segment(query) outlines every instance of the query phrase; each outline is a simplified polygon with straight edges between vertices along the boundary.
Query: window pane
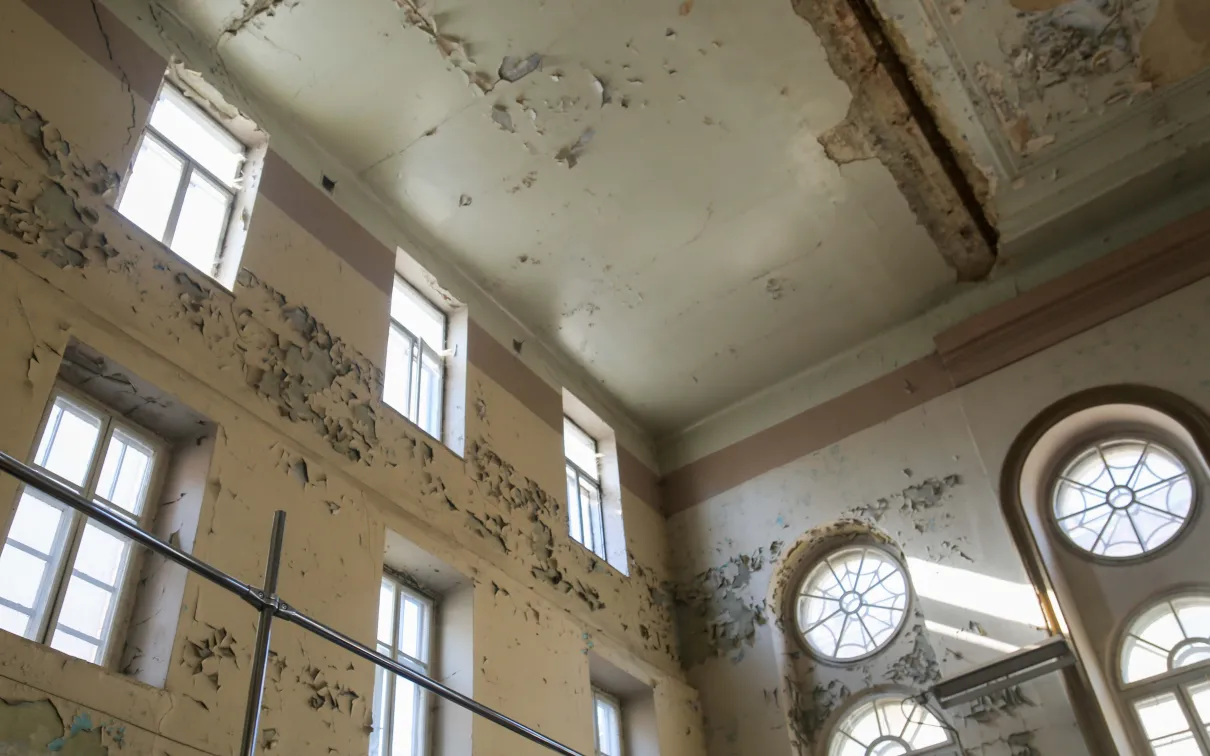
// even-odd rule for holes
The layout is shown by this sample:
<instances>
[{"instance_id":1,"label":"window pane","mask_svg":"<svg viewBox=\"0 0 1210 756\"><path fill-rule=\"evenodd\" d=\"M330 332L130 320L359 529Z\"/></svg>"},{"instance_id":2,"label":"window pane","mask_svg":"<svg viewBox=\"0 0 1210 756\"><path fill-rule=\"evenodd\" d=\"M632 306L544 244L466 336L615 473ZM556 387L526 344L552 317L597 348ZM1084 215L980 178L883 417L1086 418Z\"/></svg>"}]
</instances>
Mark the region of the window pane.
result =
<instances>
[{"instance_id":1,"label":"window pane","mask_svg":"<svg viewBox=\"0 0 1210 756\"><path fill-rule=\"evenodd\" d=\"M423 638L423 621L424 605L412 597L405 595L401 602L400 634L398 646L399 651L423 662L428 661L421 646Z\"/></svg>"},{"instance_id":2,"label":"window pane","mask_svg":"<svg viewBox=\"0 0 1210 756\"><path fill-rule=\"evenodd\" d=\"M10 544L6 544L0 555L0 596L6 600L27 608L35 609L46 571L46 561L16 548Z\"/></svg>"},{"instance_id":3,"label":"window pane","mask_svg":"<svg viewBox=\"0 0 1210 756\"><path fill-rule=\"evenodd\" d=\"M39 446L39 453L35 463L78 486L82 486L87 478L90 465L100 432L101 420L83 408L61 397L56 401Z\"/></svg>"},{"instance_id":4,"label":"window pane","mask_svg":"<svg viewBox=\"0 0 1210 756\"><path fill-rule=\"evenodd\" d=\"M118 209L121 213L157 240L163 240L184 167L180 159L149 135L144 137L123 191Z\"/></svg>"},{"instance_id":5,"label":"window pane","mask_svg":"<svg viewBox=\"0 0 1210 756\"><path fill-rule=\"evenodd\" d=\"M1153 743L1187 732L1190 728L1175 694L1170 692L1134 703L1146 738Z\"/></svg>"},{"instance_id":6,"label":"window pane","mask_svg":"<svg viewBox=\"0 0 1210 756\"><path fill-rule=\"evenodd\" d=\"M56 630L50 645L60 651L92 663L97 663L98 646L60 631Z\"/></svg>"},{"instance_id":7,"label":"window pane","mask_svg":"<svg viewBox=\"0 0 1210 756\"><path fill-rule=\"evenodd\" d=\"M391 736L392 756L420 756L415 747L417 734L416 729L419 724L417 713L419 705L419 691L415 685L402 679L396 679L395 684L395 695Z\"/></svg>"},{"instance_id":8,"label":"window pane","mask_svg":"<svg viewBox=\"0 0 1210 756\"><path fill-rule=\"evenodd\" d=\"M151 465L151 457L148 450L123 431L115 431L110 440L97 486L97 495L136 516L141 513Z\"/></svg>"},{"instance_id":9,"label":"window pane","mask_svg":"<svg viewBox=\"0 0 1210 756\"><path fill-rule=\"evenodd\" d=\"M70 579L59 615L58 624L88 636L103 639L104 632L108 619L113 597L113 593L74 576Z\"/></svg>"},{"instance_id":10,"label":"window pane","mask_svg":"<svg viewBox=\"0 0 1210 756\"><path fill-rule=\"evenodd\" d=\"M26 614L6 606L0 605L0 629L19 635L28 637L27 635L30 616Z\"/></svg>"},{"instance_id":11,"label":"window pane","mask_svg":"<svg viewBox=\"0 0 1210 756\"><path fill-rule=\"evenodd\" d=\"M381 582L378 615L377 641L388 646L388 656L390 653L390 648L393 644L394 626L394 614L395 588L392 581L385 579Z\"/></svg>"},{"instance_id":12,"label":"window pane","mask_svg":"<svg viewBox=\"0 0 1210 756\"><path fill-rule=\"evenodd\" d=\"M195 170L190 179L171 245L173 251L195 267L209 275L214 273L220 245L226 231L231 196Z\"/></svg>"},{"instance_id":13,"label":"window pane","mask_svg":"<svg viewBox=\"0 0 1210 756\"><path fill-rule=\"evenodd\" d=\"M599 464L597 458L597 444L595 440L567 418L564 419L564 429L565 457L596 481L599 480Z\"/></svg>"},{"instance_id":14,"label":"window pane","mask_svg":"<svg viewBox=\"0 0 1210 756\"><path fill-rule=\"evenodd\" d=\"M59 507L48 503L27 488L21 497L7 537L46 554L51 554L55 549L55 544L65 517L64 513Z\"/></svg>"},{"instance_id":15,"label":"window pane","mask_svg":"<svg viewBox=\"0 0 1210 756\"><path fill-rule=\"evenodd\" d=\"M1201 724L1204 725L1210 725L1210 681L1206 681L1190 686L1188 690Z\"/></svg>"},{"instance_id":16,"label":"window pane","mask_svg":"<svg viewBox=\"0 0 1210 756\"><path fill-rule=\"evenodd\" d=\"M421 360L419 407L417 426L436 438L440 438L441 432L443 363L430 352L425 351Z\"/></svg>"},{"instance_id":17,"label":"window pane","mask_svg":"<svg viewBox=\"0 0 1210 756\"><path fill-rule=\"evenodd\" d=\"M391 318L401 324L411 333L437 351L443 350L445 346L445 335L446 319L444 313L421 295L416 289L397 276L395 282L391 302Z\"/></svg>"},{"instance_id":18,"label":"window pane","mask_svg":"<svg viewBox=\"0 0 1210 756\"><path fill-rule=\"evenodd\" d=\"M383 756L386 752L387 737L385 733L389 725L389 721L387 709L387 686L393 675L382 668L376 666L373 706L373 729L370 736L370 745L369 752L370 756ZM380 644L378 652L389 654L390 648L384 649ZM391 614L388 609L387 616Z\"/></svg>"},{"instance_id":19,"label":"window pane","mask_svg":"<svg viewBox=\"0 0 1210 756\"><path fill-rule=\"evenodd\" d=\"M411 419L410 401L412 378L412 341L404 332L393 326L389 330L387 356L384 380L384 401L398 411Z\"/></svg>"},{"instance_id":20,"label":"window pane","mask_svg":"<svg viewBox=\"0 0 1210 756\"><path fill-rule=\"evenodd\" d=\"M566 467L569 520L569 530L571 537L580 543L584 543L583 526L579 496L578 479L576 473L571 467Z\"/></svg>"},{"instance_id":21,"label":"window pane","mask_svg":"<svg viewBox=\"0 0 1210 756\"><path fill-rule=\"evenodd\" d=\"M233 186L244 157L245 146L218 124L207 114L172 87L164 86L150 118L151 125L184 152L229 186Z\"/></svg>"},{"instance_id":22,"label":"window pane","mask_svg":"<svg viewBox=\"0 0 1210 756\"><path fill-rule=\"evenodd\" d=\"M122 539L90 523L85 528L76 557L74 569L86 575L113 587L117 586L126 557L128 544Z\"/></svg>"}]
</instances>

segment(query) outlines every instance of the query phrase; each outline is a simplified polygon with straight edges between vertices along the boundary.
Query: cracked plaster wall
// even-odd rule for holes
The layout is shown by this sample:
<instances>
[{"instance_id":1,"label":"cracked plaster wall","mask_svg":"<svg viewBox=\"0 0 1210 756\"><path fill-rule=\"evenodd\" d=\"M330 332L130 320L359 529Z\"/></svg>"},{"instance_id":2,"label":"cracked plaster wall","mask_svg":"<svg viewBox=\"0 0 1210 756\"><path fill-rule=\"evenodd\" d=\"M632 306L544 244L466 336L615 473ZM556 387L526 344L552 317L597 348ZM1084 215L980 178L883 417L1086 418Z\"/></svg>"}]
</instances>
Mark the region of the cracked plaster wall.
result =
<instances>
[{"instance_id":1,"label":"cracked plaster wall","mask_svg":"<svg viewBox=\"0 0 1210 756\"><path fill-rule=\"evenodd\" d=\"M89 345L213 420L218 428L194 554L249 582L260 583L271 510L283 507L289 515L280 590L299 609L366 641L372 639L385 528L400 532L475 581L476 696L585 749L592 735L584 643L611 646L654 681L663 701L660 736L680 753L694 754L696 695L680 681L670 610L652 597L665 579L663 521L649 506L625 490L632 577L615 573L565 536L561 436L473 364L468 367L468 423L465 461L421 433L378 401L388 299L263 197L258 201L234 293L223 290L175 259L107 207L131 151L130 112L141 124L147 105L19 2L0 0L0 34L10 41L0 52L0 323L0 387L20 400L0 405L0 447L25 457L69 336ZM186 584L165 690L147 687L8 635L0 637L0 661L19 688L11 701L64 696L150 733L212 754L231 751L238 739L254 625L249 608L191 575ZM265 744L289 752L363 753L373 669L286 625L275 631L262 734ZM475 752L527 752L491 725L476 722ZM6 522L16 488L7 478L0 481L1 519ZM490 589L493 582L510 586L506 606Z\"/></svg>"},{"instance_id":2,"label":"cracked plaster wall","mask_svg":"<svg viewBox=\"0 0 1210 756\"><path fill-rule=\"evenodd\" d=\"M669 531L680 587L676 600L683 652L691 683L701 692L710 754L812 754L830 717L853 695L870 687L893 684L916 689L1000 655L977 642L985 638L1021 647L1043 636L1036 627L979 612L963 593L918 592L904 631L885 652L851 667L836 668L814 662L778 620L778 598L794 588L795 568L814 542L873 530L908 558L1029 586L1023 565L1009 534L998 501L999 474L1009 447L1025 424L1050 404L1077 391L1099 385L1135 382L1167 389L1210 408L1210 385L1203 343L1210 320L1210 282L1203 280L883 423L759 477L671 518ZM1052 675L950 713L967 753L991 756L1088 753L1060 678ZM1117 606L1118 615L1095 614L1089 622L1115 625L1131 607ZM1071 577L1094 596L1106 593L1080 573ZM1167 571L1172 585L1188 580L1188 568ZM923 626L926 621L956 629L956 637Z\"/></svg>"}]
</instances>

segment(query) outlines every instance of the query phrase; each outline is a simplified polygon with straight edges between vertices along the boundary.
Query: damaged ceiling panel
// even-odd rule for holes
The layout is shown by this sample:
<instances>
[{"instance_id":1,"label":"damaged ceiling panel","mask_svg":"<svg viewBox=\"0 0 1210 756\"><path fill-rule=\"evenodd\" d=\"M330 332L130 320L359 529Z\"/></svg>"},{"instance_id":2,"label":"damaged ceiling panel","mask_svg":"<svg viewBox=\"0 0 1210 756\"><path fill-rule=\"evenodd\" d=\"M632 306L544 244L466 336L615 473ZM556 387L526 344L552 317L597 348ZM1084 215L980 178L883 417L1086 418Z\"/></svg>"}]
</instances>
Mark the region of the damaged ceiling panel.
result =
<instances>
[{"instance_id":1,"label":"damaged ceiling panel","mask_svg":"<svg viewBox=\"0 0 1210 756\"><path fill-rule=\"evenodd\" d=\"M895 29L900 54L910 60L918 77L927 85L932 102L991 183L1005 254L1016 252L1014 241L1057 221L1063 216L1089 218L1139 210L1139 206L1182 189L1181 180L1203 174L1210 143L1210 19L1205 0L913 0L907 4L873 0Z\"/></svg>"}]
</instances>

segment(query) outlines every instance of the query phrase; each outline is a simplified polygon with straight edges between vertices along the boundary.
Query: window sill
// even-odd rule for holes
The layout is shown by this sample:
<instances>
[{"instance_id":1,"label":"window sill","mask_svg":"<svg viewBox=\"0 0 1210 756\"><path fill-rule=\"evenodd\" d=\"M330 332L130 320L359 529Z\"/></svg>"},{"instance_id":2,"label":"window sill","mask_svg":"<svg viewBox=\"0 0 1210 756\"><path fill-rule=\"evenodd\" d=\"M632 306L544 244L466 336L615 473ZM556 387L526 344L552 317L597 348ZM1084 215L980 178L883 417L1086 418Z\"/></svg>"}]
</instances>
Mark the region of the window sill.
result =
<instances>
[{"instance_id":1,"label":"window sill","mask_svg":"<svg viewBox=\"0 0 1210 756\"><path fill-rule=\"evenodd\" d=\"M448 443L444 440L433 436L419 426L402 412L386 401L379 397L378 404L393 415L404 421L411 429L418 433L424 438L433 442L437 445L445 449L460 460L465 460L465 454L457 451Z\"/></svg>"},{"instance_id":2,"label":"window sill","mask_svg":"<svg viewBox=\"0 0 1210 756\"><path fill-rule=\"evenodd\" d=\"M568 537L572 544L587 554L594 564L590 567L590 571L598 571L598 566L603 566L610 572L614 573L624 579L629 579L629 573L620 569L606 559L574 538L572 538L569 533Z\"/></svg>"}]
</instances>

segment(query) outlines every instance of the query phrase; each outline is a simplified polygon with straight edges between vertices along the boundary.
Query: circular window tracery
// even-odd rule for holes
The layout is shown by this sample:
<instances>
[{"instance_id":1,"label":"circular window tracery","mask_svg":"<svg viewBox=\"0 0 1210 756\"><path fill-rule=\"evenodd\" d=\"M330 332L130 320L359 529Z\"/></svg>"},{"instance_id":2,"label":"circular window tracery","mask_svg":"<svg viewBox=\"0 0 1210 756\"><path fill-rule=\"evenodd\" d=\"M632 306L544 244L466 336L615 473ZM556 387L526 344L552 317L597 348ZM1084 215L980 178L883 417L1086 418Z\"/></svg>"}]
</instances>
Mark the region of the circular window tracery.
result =
<instances>
[{"instance_id":1,"label":"circular window tracery","mask_svg":"<svg viewBox=\"0 0 1210 756\"><path fill-rule=\"evenodd\" d=\"M1188 467L1180 457L1160 444L1136 439L1111 439L1098 442L1080 452L1059 474L1054 487L1053 514L1060 531L1076 547L1093 555L1113 559L1128 559L1144 555L1170 542L1188 521L1193 509L1193 487Z\"/></svg>"},{"instance_id":2,"label":"circular window tracery","mask_svg":"<svg viewBox=\"0 0 1210 756\"><path fill-rule=\"evenodd\" d=\"M888 644L905 621L908 599L907 580L901 565L882 549L871 546L849 546L830 553L812 568L800 586L796 608L796 619L799 632L813 652L824 659L836 661L853 661L873 654Z\"/></svg>"},{"instance_id":3,"label":"circular window tracery","mask_svg":"<svg viewBox=\"0 0 1210 756\"><path fill-rule=\"evenodd\" d=\"M1144 611L1130 624L1123 642L1121 657L1121 675L1124 683L1128 684L1160 676L1179 669L1210 660L1210 595L1186 595L1161 601Z\"/></svg>"},{"instance_id":4,"label":"circular window tracery","mask_svg":"<svg viewBox=\"0 0 1210 756\"><path fill-rule=\"evenodd\" d=\"M830 740L828 756L901 756L915 753L953 742L952 734L930 710L901 695L884 693L861 702L841 720Z\"/></svg>"}]
</instances>

